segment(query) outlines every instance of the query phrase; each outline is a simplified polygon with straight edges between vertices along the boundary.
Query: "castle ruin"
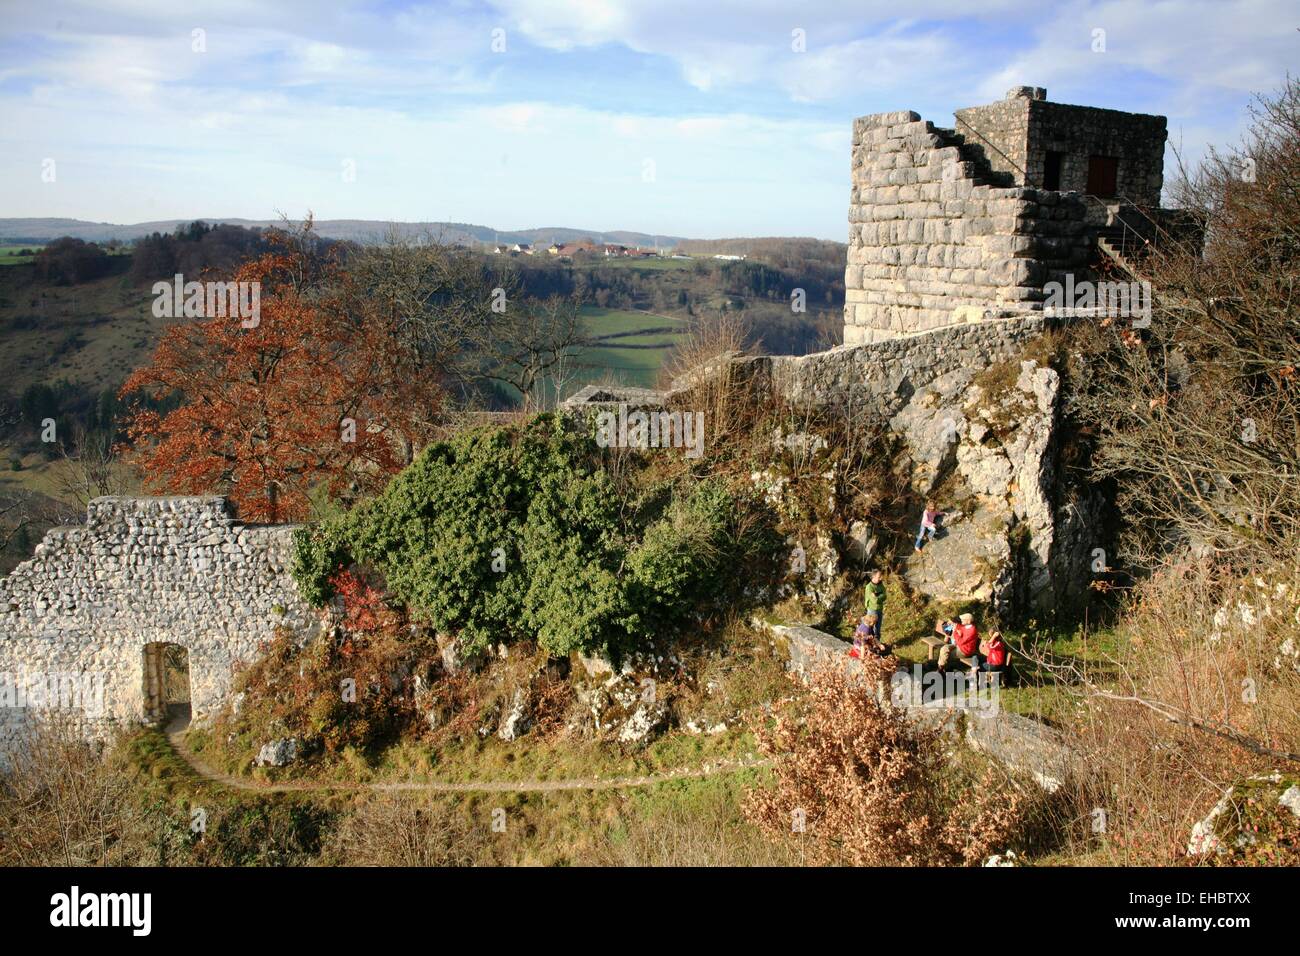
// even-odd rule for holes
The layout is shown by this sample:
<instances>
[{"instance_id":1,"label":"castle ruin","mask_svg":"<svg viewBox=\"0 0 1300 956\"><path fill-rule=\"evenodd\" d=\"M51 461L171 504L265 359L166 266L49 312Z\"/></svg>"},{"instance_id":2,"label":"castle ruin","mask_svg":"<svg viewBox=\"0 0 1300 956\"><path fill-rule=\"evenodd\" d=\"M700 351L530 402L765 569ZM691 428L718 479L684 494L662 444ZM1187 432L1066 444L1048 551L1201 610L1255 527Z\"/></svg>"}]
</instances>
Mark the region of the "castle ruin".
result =
<instances>
[{"instance_id":1,"label":"castle ruin","mask_svg":"<svg viewBox=\"0 0 1300 956\"><path fill-rule=\"evenodd\" d=\"M854 122L844 346L807 356L719 357L705 372L733 364L795 405L836 407L886 423L911 464L912 496L966 502L969 512L954 517L945 545L908 557L901 571L914 592L944 600L969 599L1050 609L1077 599L1088 587L1087 563L1104 503L1095 490L1067 486L1057 467L1059 382L1056 372L1022 356L1024 346L1054 320L1043 308L1047 282L1092 276L1106 258L1123 268L1128 240L1142 241L1167 212L1159 209L1166 121L1159 117L1049 103L1039 88L1016 88L1002 103L956 111L957 129L940 129L912 112L877 113ZM0 746L18 738L32 710L55 708L78 712L84 734L101 737L134 721L163 719L183 699L199 722L211 718L227 700L237 665L251 661L281 626L304 631L320 624L289 575L293 526L242 526L220 497L100 498L90 503L85 526L51 530L33 555L0 584ZM620 401L650 408L690 392L687 381L671 392L589 386L565 402L565 411L579 415ZM992 409L972 380L983 368L1016 361L1015 383ZM180 661L188 687L170 687Z\"/></svg>"},{"instance_id":2,"label":"castle ruin","mask_svg":"<svg viewBox=\"0 0 1300 956\"><path fill-rule=\"evenodd\" d=\"M1166 128L1164 117L1049 102L1042 87L1015 87L998 103L955 111L956 128L940 128L911 111L867 115L854 121L844 324L844 345L866 344L972 322L1019 317L1042 311L1046 283L1091 278L1106 258L1121 264L1132 247L1149 242L1171 216L1160 208Z\"/></svg>"}]
</instances>

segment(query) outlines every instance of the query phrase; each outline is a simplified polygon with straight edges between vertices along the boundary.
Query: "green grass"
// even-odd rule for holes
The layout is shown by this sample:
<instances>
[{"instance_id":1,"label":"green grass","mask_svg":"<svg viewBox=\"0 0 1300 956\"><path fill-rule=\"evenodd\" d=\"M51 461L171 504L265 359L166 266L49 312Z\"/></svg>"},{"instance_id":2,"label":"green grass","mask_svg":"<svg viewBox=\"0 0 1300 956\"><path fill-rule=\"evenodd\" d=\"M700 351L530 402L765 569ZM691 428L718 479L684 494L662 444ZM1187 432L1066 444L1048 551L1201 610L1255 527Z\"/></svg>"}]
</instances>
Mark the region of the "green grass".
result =
<instances>
[{"instance_id":1,"label":"green grass","mask_svg":"<svg viewBox=\"0 0 1300 956\"><path fill-rule=\"evenodd\" d=\"M22 244L14 245L0 244L0 265L13 265L33 262L34 256L21 256L17 254L23 250L30 250L33 254L42 248L42 244Z\"/></svg>"},{"instance_id":2,"label":"green grass","mask_svg":"<svg viewBox=\"0 0 1300 956\"><path fill-rule=\"evenodd\" d=\"M35 254L45 247L43 243L25 243L23 244L0 244L0 266L30 263L35 259ZM117 248L104 250L110 255L130 255L129 247L121 246ZM17 254L24 250L30 250L34 255L24 256Z\"/></svg>"},{"instance_id":3,"label":"green grass","mask_svg":"<svg viewBox=\"0 0 1300 956\"><path fill-rule=\"evenodd\" d=\"M633 310L610 309L593 306L583 306L581 312L585 325L591 334L599 336L675 326L685 327L685 321L676 317Z\"/></svg>"},{"instance_id":4,"label":"green grass","mask_svg":"<svg viewBox=\"0 0 1300 956\"><path fill-rule=\"evenodd\" d=\"M755 741L745 729L733 728L721 735L694 735L676 731L657 738L643 749L627 749L616 744L585 740L561 740L550 743L526 737L508 743L493 737L434 748L414 743L398 744L383 754L373 772L357 764L339 767L339 772L349 780L361 776L378 781L422 780L461 783L495 780L503 781L550 780L652 776L676 770L697 769L705 764L746 759L756 753Z\"/></svg>"},{"instance_id":5,"label":"green grass","mask_svg":"<svg viewBox=\"0 0 1300 956\"><path fill-rule=\"evenodd\" d=\"M1014 678L1001 689L1000 705L1009 711L1054 723L1067 722L1075 713L1078 699L1063 671L1072 668L1087 674L1088 679L1103 683L1113 677L1108 662L1117 648L1117 636L1110 628L1090 628L1077 624L1058 626L1032 623L1022 627L1002 629L1013 656ZM886 579L887 596L883 637L904 667L915 663L931 669L935 664L927 660L929 649L921 639L932 635L936 620L955 617L966 611L973 614L982 634L991 629L987 608L979 602L925 602L909 600L900 587L896 575ZM863 609L860 592L848 612L840 619L823 623L826 630L849 642Z\"/></svg>"},{"instance_id":6,"label":"green grass","mask_svg":"<svg viewBox=\"0 0 1300 956\"><path fill-rule=\"evenodd\" d=\"M674 334L666 329L685 328L685 321L674 317L629 310L610 309L588 306L581 309L587 332L597 339L597 344L582 350L576 360L584 366L575 376L572 390L587 384L610 381L629 386L650 388L656 384L661 366L675 345Z\"/></svg>"},{"instance_id":7,"label":"green grass","mask_svg":"<svg viewBox=\"0 0 1300 956\"><path fill-rule=\"evenodd\" d=\"M690 269L694 267L698 259L646 258L602 258L591 264L595 268L629 269L640 271L656 271ZM580 268L589 264L585 261L581 260L574 265Z\"/></svg>"}]
</instances>

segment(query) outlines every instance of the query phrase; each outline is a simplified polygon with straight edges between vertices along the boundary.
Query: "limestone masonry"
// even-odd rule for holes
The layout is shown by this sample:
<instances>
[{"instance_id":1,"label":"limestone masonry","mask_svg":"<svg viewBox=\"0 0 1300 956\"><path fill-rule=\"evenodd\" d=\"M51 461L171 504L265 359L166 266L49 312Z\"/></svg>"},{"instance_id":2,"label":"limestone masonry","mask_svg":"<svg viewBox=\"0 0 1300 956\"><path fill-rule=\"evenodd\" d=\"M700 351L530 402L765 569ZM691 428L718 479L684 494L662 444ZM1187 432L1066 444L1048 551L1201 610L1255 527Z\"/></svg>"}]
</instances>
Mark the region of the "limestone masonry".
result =
<instances>
[{"instance_id":1,"label":"limestone masonry","mask_svg":"<svg viewBox=\"0 0 1300 956\"><path fill-rule=\"evenodd\" d=\"M844 344L856 345L925 332L951 325L1029 314L1042 309L1045 284L1072 273L1077 280L1091 277L1101 239L1127 231L1149 238L1167 214L1159 209L1166 130L1165 118L1047 102L1042 88L1017 87L1000 103L956 111L956 129L939 128L909 110L864 116L854 121L845 307Z\"/></svg>"},{"instance_id":2,"label":"limestone masonry","mask_svg":"<svg viewBox=\"0 0 1300 956\"><path fill-rule=\"evenodd\" d=\"M82 719L87 736L102 736L112 725L159 717L158 708L166 703L147 674L147 649L165 642L187 649L191 699L195 719L211 716L228 695L235 662L251 662L279 624L310 628L316 616L300 597L288 570L293 526L250 527L235 522L223 497L101 498L90 502L85 526L50 530L32 557L0 582L0 672L7 692L102 694L102 701L77 700L65 709ZM8 701L0 709L0 744L19 732L27 710Z\"/></svg>"}]
</instances>

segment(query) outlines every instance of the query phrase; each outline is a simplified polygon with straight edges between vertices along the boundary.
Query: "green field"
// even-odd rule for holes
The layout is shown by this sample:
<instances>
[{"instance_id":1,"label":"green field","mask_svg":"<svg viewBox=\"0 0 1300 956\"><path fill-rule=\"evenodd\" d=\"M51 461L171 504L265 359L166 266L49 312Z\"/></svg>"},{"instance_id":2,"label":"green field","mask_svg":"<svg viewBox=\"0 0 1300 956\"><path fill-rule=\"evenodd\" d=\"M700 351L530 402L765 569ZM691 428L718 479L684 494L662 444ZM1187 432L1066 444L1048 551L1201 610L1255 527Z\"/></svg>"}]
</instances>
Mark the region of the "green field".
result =
<instances>
[{"instance_id":1,"label":"green field","mask_svg":"<svg viewBox=\"0 0 1300 956\"><path fill-rule=\"evenodd\" d=\"M653 387L656 383L660 367L675 345L678 337L685 329L685 322L678 318L638 311L583 307L582 313L589 332L596 340L596 344L582 351L577 360L582 365L575 377L578 388L583 384L606 382L641 387Z\"/></svg>"},{"instance_id":2,"label":"green field","mask_svg":"<svg viewBox=\"0 0 1300 956\"><path fill-rule=\"evenodd\" d=\"M658 271L666 270L689 269L693 268L696 262L706 260L696 259L673 259L668 257L658 258L609 257L588 260L582 259L575 261L575 267L590 265L613 268Z\"/></svg>"},{"instance_id":3,"label":"green field","mask_svg":"<svg viewBox=\"0 0 1300 956\"><path fill-rule=\"evenodd\" d=\"M20 244L14 245L0 244L0 265L10 265L31 262L34 256L21 256L17 254L24 250L30 250L33 254L42 248L42 244Z\"/></svg>"},{"instance_id":4,"label":"green field","mask_svg":"<svg viewBox=\"0 0 1300 956\"><path fill-rule=\"evenodd\" d=\"M0 243L0 266L32 263L37 252L44 248L44 243L32 243L14 244ZM130 247L123 245L113 248L106 248L105 251L110 255L130 255ZM30 251L33 255L19 255L23 250Z\"/></svg>"}]
</instances>

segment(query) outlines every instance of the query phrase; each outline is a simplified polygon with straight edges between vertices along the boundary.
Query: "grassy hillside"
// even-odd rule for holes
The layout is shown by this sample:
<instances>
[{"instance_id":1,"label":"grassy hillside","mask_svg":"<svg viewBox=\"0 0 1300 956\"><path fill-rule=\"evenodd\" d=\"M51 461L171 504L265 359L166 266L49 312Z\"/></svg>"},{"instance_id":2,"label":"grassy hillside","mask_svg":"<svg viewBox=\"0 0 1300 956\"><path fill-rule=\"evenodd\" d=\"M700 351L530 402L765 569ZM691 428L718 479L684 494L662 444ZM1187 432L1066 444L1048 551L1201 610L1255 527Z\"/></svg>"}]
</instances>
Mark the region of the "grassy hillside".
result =
<instances>
[{"instance_id":1,"label":"grassy hillside","mask_svg":"<svg viewBox=\"0 0 1300 956\"><path fill-rule=\"evenodd\" d=\"M23 264L0 270L0 339L5 343L0 352L0 388L17 396L29 385L64 380L96 390L115 387L130 371L147 359L166 324L174 320L154 318L151 311L152 297L147 289L133 286L125 275L129 260L125 255L110 275L73 286L58 286L40 281L33 266Z\"/></svg>"}]
</instances>

